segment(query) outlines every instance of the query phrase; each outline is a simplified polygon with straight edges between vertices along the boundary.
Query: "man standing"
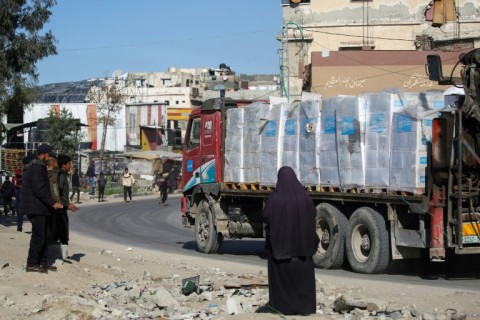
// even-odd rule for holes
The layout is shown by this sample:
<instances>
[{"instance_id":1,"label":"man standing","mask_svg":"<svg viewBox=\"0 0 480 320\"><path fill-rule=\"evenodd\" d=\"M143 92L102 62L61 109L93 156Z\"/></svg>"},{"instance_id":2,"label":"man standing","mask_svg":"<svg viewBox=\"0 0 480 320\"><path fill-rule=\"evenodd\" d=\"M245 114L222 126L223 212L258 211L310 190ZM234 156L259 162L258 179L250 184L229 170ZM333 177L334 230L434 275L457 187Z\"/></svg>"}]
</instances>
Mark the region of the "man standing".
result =
<instances>
[{"instance_id":1,"label":"man standing","mask_svg":"<svg viewBox=\"0 0 480 320\"><path fill-rule=\"evenodd\" d=\"M10 181L10 177L9 176L5 176L5 180L2 185L1 187L1 191L3 196L4 206L4 214L7 215L9 211L8 210L8 206L12 212L12 216L16 215L15 214L15 209L12 203L12 199L15 194L14 184Z\"/></svg>"},{"instance_id":2,"label":"man standing","mask_svg":"<svg viewBox=\"0 0 480 320\"><path fill-rule=\"evenodd\" d=\"M22 175L23 173L21 169L17 169L15 175L13 179L13 183L15 190L15 202L14 207L16 211L17 215L17 231L22 232L23 228L23 215L19 209L20 203L21 194L22 180Z\"/></svg>"},{"instance_id":3,"label":"man standing","mask_svg":"<svg viewBox=\"0 0 480 320\"><path fill-rule=\"evenodd\" d=\"M59 191L58 178L60 170L58 167L57 159L56 155L51 155L50 159L47 164L47 174L49 181L50 191L52 198L54 202L61 203ZM47 223L50 229L50 232L47 241L48 242L47 247L50 246L50 241L55 242L56 238L57 230L57 222L58 218L61 214L61 210L50 209L51 213L47 220ZM51 258L49 254L49 259Z\"/></svg>"},{"instance_id":4,"label":"man standing","mask_svg":"<svg viewBox=\"0 0 480 320\"><path fill-rule=\"evenodd\" d=\"M62 251L62 256L64 260L68 255L67 251L69 239L69 220L67 210L74 212L76 212L77 208L74 204L69 202L69 179L68 175L71 170L71 156L60 154L57 160L58 166L60 170L58 174L58 182L59 194L63 209L59 210L56 220L56 227L57 231L55 235L54 241L59 241L61 245Z\"/></svg>"},{"instance_id":5,"label":"man standing","mask_svg":"<svg viewBox=\"0 0 480 320\"><path fill-rule=\"evenodd\" d=\"M89 193L90 195L94 195L94 189L95 175L96 177L95 170L95 164L93 160L92 160L87 170L86 174L88 178L89 184Z\"/></svg>"},{"instance_id":6,"label":"man standing","mask_svg":"<svg viewBox=\"0 0 480 320\"><path fill-rule=\"evenodd\" d=\"M22 196L20 204L20 211L27 216L32 226L30 245L27 260L26 272L34 272L47 273L48 270L55 270L56 268L48 265L47 256L47 239L50 231L47 223L47 219L50 215L50 208L59 209L63 208L62 204L54 201L51 194L46 167L46 163L50 160L50 156L54 153L50 145L42 144L37 149L37 155L23 175Z\"/></svg>"},{"instance_id":7,"label":"man standing","mask_svg":"<svg viewBox=\"0 0 480 320\"><path fill-rule=\"evenodd\" d=\"M97 179L98 185L98 202L104 201L104 193L107 182L107 179L102 171L99 176L98 181Z\"/></svg>"},{"instance_id":8,"label":"man standing","mask_svg":"<svg viewBox=\"0 0 480 320\"><path fill-rule=\"evenodd\" d=\"M132 187L135 181L132 175L128 172L128 168L125 168L124 173L122 177L122 181L124 189L124 200L125 202L129 202L132 201ZM129 197L129 201L127 201L127 193Z\"/></svg>"}]
</instances>

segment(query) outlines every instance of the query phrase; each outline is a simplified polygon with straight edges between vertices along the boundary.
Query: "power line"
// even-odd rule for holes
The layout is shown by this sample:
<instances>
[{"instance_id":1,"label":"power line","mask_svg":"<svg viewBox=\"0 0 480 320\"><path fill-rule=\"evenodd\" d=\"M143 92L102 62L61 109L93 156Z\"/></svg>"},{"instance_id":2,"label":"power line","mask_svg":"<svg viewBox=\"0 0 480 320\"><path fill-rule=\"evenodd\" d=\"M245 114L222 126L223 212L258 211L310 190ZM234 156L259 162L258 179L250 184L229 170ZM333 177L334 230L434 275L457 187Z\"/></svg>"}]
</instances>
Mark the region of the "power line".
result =
<instances>
[{"instance_id":1,"label":"power line","mask_svg":"<svg viewBox=\"0 0 480 320\"><path fill-rule=\"evenodd\" d=\"M325 31L312 30L311 28L313 27L304 27L304 29L310 31L310 32L327 34L330 35L337 35L349 37L362 38L362 35L356 35L340 33L337 33ZM393 38L381 37L368 36L369 39L389 40L396 41L400 41L412 42L416 41L411 39Z\"/></svg>"}]
</instances>

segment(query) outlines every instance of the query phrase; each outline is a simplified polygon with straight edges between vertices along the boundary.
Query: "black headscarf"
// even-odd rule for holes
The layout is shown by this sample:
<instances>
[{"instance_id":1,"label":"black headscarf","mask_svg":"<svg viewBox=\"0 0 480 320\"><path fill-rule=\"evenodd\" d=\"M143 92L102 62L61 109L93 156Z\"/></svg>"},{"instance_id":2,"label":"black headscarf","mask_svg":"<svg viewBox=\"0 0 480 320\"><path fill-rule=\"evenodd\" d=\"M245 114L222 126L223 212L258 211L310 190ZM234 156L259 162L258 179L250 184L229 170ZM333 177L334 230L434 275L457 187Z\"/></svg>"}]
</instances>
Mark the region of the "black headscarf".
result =
<instances>
[{"instance_id":1,"label":"black headscarf","mask_svg":"<svg viewBox=\"0 0 480 320\"><path fill-rule=\"evenodd\" d=\"M285 166L278 171L278 177L276 188L269 197L263 212L263 216L267 225L267 246L275 259L285 259L302 256L313 256L317 250L318 242L318 237L316 234L316 210L312 200L308 195L296 176L292 168Z\"/></svg>"}]
</instances>

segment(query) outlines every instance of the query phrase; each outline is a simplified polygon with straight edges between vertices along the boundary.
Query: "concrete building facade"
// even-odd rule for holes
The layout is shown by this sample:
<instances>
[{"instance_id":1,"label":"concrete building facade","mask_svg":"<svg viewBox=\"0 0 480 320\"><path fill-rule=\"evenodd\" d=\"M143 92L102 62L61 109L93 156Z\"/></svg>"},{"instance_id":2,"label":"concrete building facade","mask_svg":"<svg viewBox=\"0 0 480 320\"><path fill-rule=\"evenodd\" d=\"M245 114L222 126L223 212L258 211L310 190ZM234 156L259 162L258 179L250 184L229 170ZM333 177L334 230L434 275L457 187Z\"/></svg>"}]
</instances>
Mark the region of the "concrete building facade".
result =
<instances>
[{"instance_id":1,"label":"concrete building facade","mask_svg":"<svg viewBox=\"0 0 480 320\"><path fill-rule=\"evenodd\" d=\"M291 96L300 96L305 76L310 72L319 72L307 68L312 62L312 55L328 56L332 52L345 53L349 51L409 51L413 53L417 51L460 51L480 47L480 0L444 0L426 1L410 0L405 1L389 0L380 1L370 0L341 0L328 2L319 0L282 0L282 18L283 32L279 39L281 43L281 59L283 80L288 79ZM350 74L351 78L359 74Z\"/></svg>"}]
</instances>

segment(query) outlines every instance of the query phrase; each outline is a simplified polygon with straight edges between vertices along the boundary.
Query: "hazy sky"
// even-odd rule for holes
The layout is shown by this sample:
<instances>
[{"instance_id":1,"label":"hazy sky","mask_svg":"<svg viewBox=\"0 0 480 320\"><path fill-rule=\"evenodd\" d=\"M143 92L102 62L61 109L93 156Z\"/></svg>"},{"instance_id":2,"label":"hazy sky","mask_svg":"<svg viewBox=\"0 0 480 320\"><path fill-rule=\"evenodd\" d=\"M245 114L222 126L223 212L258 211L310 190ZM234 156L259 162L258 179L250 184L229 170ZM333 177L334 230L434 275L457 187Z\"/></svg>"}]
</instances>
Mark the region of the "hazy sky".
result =
<instances>
[{"instance_id":1,"label":"hazy sky","mask_svg":"<svg viewBox=\"0 0 480 320\"><path fill-rule=\"evenodd\" d=\"M112 75L113 71L132 72L157 72L166 71L168 67L218 67L220 63L224 63L237 73L254 74L279 74L278 50L280 45L275 36L281 32L281 0L100 0L58 0L47 28L52 31L57 40L57 55L48 57L37 64L39 75L39 84L81 80Z\"/></svg>"}]
</instances>

